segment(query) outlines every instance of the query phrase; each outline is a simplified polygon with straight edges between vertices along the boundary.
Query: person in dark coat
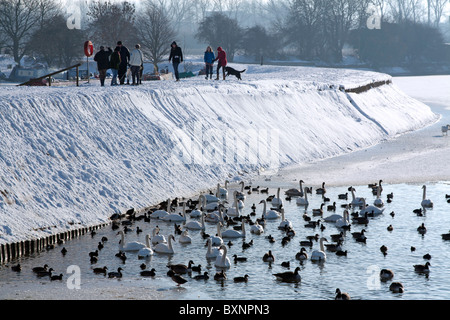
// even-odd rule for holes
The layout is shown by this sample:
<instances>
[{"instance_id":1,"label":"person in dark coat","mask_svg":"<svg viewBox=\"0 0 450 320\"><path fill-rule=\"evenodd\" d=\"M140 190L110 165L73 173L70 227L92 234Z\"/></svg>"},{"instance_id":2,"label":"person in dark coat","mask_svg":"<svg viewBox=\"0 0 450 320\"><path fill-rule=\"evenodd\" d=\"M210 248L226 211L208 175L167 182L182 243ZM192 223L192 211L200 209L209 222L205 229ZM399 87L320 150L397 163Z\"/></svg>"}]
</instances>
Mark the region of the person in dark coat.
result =
<instances>
[{"instance_id":1,"label":"person in dark coat","mask_svg":"<svg viewBox=\"0 0 450 320\"><path fill-rule=\"evenodd\" d=\"M220 68L222 68L223 74L223 79L224 81L226 77L226 73L225 68L227 65L227 61L226 52L220 47L218 47L217 50L218 53L216 59L213 61L220 61L218 62L217 71L217 76L216 80L219 80L219 72Z\"/></svg>"},{"instance_id":2,"label":"person in dark coat","mask_svg":"<svg viewBox=\"0 0 450 320\"><path fill-rule=\"evenodd\" d=\"M209 46L208 46L204 54L204 60L206 67L206 81L208 78L208 74L210 77L210 79L212 79L213 71L213 66L215 58L214 52L213 52L211 47Z\"/></svg>"},{"instance_id":3,"label":"person in dark coat","mask_svg":"<svg viewBox=\"0 0 450 320\"><path fill-rule=\"evenodd\" d=\"M112 53L112 49L108 47L108 51L105 51L105 50L104 46L100 46L100 51L96 53L94 57L94 61L96 61L99 74L99 78L100 80L101 86L104 86L106 75L107 70L110 68L110 63L109 58Z\"/></svg>"},{"instance_id":4,"label":"person in dark coat","mask_svg":"<svg viewBox=\"0 0 450 320\"><path fill-rule=\"evenodd\" d=\"M112 73L112 78L111 85L117 85L117 80L118 72L121 60L120 53L120 47L116 47L114 51L111 55L110 60L110 66Z\"/></svg>"},{"instance_id":5,"label":"person in dark coat","mask_svg":"<svg viewBox=\"0 0 450 320\"><path fill-rule=\"evenodd\" d=\"M179 47L175 41L171 44L171 50L169 58L169 62L173 61L172 62L174 71L176 79L176 81L179 81L179 76L178 67L181 62L183 62L183 56L181 48Z\"/></svg>"},{"instance_id":6,"label":"person in dark coat","mask_svg":"<svg viewBox=\"0 0 450 320\"><path fill-rule=\"evenodd\" d=\"M119 80L121 85L123 85L125 81L128 66L130 58L130 53L127 47L124 46L121 41L117 41L117 45L120 49L119 54L120 52L121 62L119 66L118 73Z\"/></svg>"}]
</instances>

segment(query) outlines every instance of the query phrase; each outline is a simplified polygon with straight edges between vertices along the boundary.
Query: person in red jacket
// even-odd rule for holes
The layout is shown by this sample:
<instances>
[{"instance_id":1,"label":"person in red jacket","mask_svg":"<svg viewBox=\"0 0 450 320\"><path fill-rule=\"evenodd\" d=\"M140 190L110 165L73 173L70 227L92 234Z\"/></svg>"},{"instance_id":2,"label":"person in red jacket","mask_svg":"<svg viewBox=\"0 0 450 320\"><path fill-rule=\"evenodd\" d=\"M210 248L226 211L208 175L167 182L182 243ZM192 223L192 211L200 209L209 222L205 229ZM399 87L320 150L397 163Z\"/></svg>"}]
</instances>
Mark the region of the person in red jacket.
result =
<instances>
[{"instance_id":1,"label":"person in red jacket","mask_svg":"<svg viewBox=\"0 0 450 320\"><path fill-rule=\"evenodd\" d=\"M226 52L221 48L223 47L218 47L217 49L218 55L217 53L217 58L213 61L220 61L218 62L217 71L217 76L216 80L219 80L219 72L220 68L222 68L223 74L223 80L225 80L225 72L226 74L225 68L227 64Z\"/></svg>"}]
</instances>

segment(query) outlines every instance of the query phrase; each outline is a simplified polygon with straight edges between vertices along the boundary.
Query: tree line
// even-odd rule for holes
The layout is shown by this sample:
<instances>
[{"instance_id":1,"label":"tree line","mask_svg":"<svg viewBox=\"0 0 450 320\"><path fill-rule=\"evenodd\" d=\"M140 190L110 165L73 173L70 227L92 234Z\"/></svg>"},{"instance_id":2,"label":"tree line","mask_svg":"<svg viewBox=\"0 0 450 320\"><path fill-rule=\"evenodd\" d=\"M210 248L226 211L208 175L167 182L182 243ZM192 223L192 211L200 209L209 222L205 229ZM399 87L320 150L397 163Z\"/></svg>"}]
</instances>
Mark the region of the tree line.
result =
<instances>
[{"instance_id":1,"label":"tree line","mask_svg":"<svg viewBox=\"0 0 450 320\"><path fill-rule=\"evenodd\" d=\"M18 64L25 54L38 57L50 66L61 67L70 65L83 57L82 45L87 38L98 45L113 46L119 40L132 45L140 43L147 59L156 66L166 60L172 40L177 40L182 43L195 40L197 46L210 45L226 49L230 62L238 52L254 57L257 61L261 58L280 58L293 56L299 59L342 62L344 45L352 45L361 60L376 66L418 62L428 60L439 61L444 59L444 40L438 28L450 0L145 0L138 2L103 0L84 0L74 1L80 12L81 28L68 28L68 16L67 3L59 0L0 0L0 47L12 55ZM380 28L369 29L367 23L374 15L380 22Z\"/></svg>"}]
</instances>

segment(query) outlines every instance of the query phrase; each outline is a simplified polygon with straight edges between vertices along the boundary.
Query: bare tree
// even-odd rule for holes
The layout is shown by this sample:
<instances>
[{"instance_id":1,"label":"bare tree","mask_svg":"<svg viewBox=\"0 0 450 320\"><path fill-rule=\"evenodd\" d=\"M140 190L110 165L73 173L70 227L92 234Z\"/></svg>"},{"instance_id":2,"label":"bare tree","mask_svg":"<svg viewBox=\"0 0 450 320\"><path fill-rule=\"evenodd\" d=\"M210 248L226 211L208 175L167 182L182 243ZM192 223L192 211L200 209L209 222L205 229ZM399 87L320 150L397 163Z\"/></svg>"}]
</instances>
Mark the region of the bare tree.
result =
<instances>
[{"instance_id":1,"label":"bare tree","mask_svg":"<svg viewBox=\"0 0 450 320\"><path fill-rule=\"evenodd\" d=\"M445 9L449 2L449 0L428 0L429 4L429 7L433 10L434 18L434 23L437 28L439 24L443 15L443 13Z\"/></svg>"},{"instance_id":2,"label":"bare tree","mask_svg":"<svg viewBox=\"0 0 450 320\"><path fill-rule=\"evenodd\" d=\"M138 32L141 40L142 48L153 64L155 73L158 73L158 64L166 60L170 50L170 44L174 39L176 34L166 13L163 7L149 2L145 7L143 12L137 19Z\"/></svg>"}]
</instances>

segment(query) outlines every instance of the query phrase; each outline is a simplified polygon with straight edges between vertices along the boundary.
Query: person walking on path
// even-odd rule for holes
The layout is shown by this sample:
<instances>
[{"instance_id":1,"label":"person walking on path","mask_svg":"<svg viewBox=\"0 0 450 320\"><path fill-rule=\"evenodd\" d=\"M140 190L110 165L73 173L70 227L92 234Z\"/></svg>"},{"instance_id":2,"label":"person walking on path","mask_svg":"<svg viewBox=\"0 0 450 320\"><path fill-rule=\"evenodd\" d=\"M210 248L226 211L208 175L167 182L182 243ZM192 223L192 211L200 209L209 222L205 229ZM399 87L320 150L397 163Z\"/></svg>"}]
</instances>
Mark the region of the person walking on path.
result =
<instances>
[{"instance_id":1,"label":"person walking on path","mask_svg":"<svg viewBox=\"0 0 450 320\"><path fill-rule=\"evenodd\" d=\"M117 45L120 49L119 54L120 52L121 62L118 71L118 75L120 83L122 86L124 84L130 57L130 53L127 47L124 46L121 41L117 41Z\"/></svg>"},{"instance_id":2,"label":"person walking on path","mask_svg":"<svg viewBox=\"0 0 450 320\"><path fill-rule=\"evenodd\" d=\"M120 53L120 48L118 47L116 47L114 51L111 55L110 60L110 66L112 73L112 75L111 86L118 85L117 82L117 80L118 72L121 60Z\"/></svg>"},{"instance_id":3,"label":"person walking on path","mask_svg":"<svg viewBox=\"0 0 450 320\"><path fill-rule=\"evenodd\" d=\"M183 62L183 56L182 52L181 47L180 48L174 40L173 43L171 45L171 50L169 58L169 62L173 61L172 62L175 75L176 81L180 81L179 76L178 68L179 64Z\"/></svg>"},{"instance_id":4,"label":"person walking on path","mask_svg":"<svg viewBox=\"0 0 450 320\"><path fill-rule=\"evenodd\" d=\"M140 44L136 44L135 48L130 54L130 58L129 63L131 67L132 79L132 85L139 85L140 81L140 69L144 62L142 50L141 52L140 48Z\"/></svg>"},{"instance_id":5,"label":"person walking on path","mask_svg":"<svg viewBox=\"0 0 450 320\"><path fill-rule=\"evenodd\" d=\"M101 86L104 86L106 75L107 70L110 68L110 63L109 58L112 53L112 49L108 47L108 51L105 51L105 50L104 46L100 46L100 51L98 51L94 57L94 61L96 61L99 74L99 78L100 80Z\"/></svg>"},{"instance_id":6,"label":"person walking on path","mask_svg":"<svg viewBox=\"0 0 450 320\"><path fill-rule=\"evenodd\" d=\"M223 74L223 79L224 81L226 77L225 72L226 74L225 68L227 65L227 61L226 52L219 46L217 49L218 55L217 53L217 57L212 61L217 61L218 59L217 74L217 78L214 80L219 80L219 72L220 68L222 68Z\"/></svg>"},{"instance_id":7,"label":"person walking on path","mask_svg":"<svg viewBox=\"0 0 450 320\"><path fill-rule=\"evenodd\" d=\"M212 78L213 72L213 68L215 57L214 52L213 52L211 47L209 46L208 46L204 55L204 60L206 67L206 81L208 78L208 74L210 77L211 80Z\"/></svg>"}]
</instances>

